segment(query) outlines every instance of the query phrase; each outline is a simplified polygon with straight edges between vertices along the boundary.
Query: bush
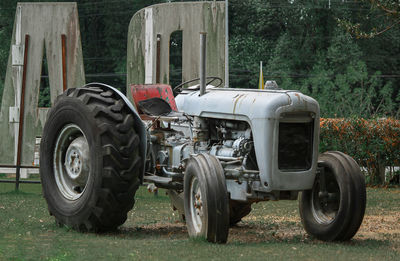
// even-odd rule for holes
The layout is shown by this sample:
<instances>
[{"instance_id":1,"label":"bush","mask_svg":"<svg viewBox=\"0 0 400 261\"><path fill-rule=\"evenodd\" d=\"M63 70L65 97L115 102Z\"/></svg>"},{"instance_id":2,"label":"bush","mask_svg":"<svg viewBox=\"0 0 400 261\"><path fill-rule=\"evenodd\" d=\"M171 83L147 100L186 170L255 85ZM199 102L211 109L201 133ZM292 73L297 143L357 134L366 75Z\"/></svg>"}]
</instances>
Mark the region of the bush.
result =
<instances>
[{"instance_id":1,"label":"bush","mask_svg":"<svg viewBox=\"0 0 400 261\"><path fill-rule=\"evenodd\" d=\"M320 124L320 152L331 150L339 150L351 156L357 161L360 166L364 167L367 171L367 184L383 184L391 178L385 179L385 168L389 166L391 170L390 175L394 175L394 166L400 166L400 121L393 119L375 119L367 120L359 118L351 119L326 119L322 118Z\"/></svg>"}]
</instances>

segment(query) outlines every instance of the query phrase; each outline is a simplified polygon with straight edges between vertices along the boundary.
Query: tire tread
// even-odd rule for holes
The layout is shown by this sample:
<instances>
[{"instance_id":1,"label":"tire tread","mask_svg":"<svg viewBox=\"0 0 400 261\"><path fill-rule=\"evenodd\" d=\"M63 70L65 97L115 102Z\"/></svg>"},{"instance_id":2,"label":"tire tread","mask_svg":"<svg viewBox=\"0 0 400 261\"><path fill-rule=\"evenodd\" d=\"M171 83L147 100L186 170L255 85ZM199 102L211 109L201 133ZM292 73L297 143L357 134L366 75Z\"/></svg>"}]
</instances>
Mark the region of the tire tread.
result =
<instances>
[{"instance_id":1,"label":"tire tread","mask_svg":"<svg viewBox=\"0 0 400 261\"><path fill-rule=\"evenodd\" d=\"M57 103L62 102L66 102L71 98L79 100L90 110L90 116L96 124L96 130L92 130L99 138L102 151L100 154L102 158L102 170L99 175L101 179L100 187L96 188L91 192L97 194L97 199L94 206L91 207L91 212L82 219L71 217L67 218L55 214L56 222L62 224L72 227L77 230L94 232L107 231L115 229L126 221L128 211L134 207L134 196L140 184L140 178L141 160L139 152L139 147L140 139L134 127L134 119L129 109L121 98L111 90L101 87L86 87L82 88L73 88L69 89L57 98Z\"/></svg>"}]
</instances>

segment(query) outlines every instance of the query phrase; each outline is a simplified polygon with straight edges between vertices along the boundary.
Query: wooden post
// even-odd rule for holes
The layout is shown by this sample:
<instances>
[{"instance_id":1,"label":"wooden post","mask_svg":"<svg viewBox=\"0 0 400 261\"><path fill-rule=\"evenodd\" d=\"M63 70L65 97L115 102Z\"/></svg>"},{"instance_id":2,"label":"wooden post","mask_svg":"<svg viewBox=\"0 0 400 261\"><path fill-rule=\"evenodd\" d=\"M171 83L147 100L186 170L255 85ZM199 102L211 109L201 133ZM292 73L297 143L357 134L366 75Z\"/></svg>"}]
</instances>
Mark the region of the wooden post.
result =
<instances>
[{"instance_id":1,"label":"wooden post","mask_svg":"<svg viewBox=\"0 0 400 261\"><path fill-rule=\"evenodd\" d=\"M30 38L28 34L25 37L24 58L23 68L22 83L21 89L20 108L19 122L18 133L17 154L16 171L16 185L15 189L19 191L19 184L21 165L22 143L23 134L24 120L25 99L26 79L27 72L28 52L29 40Z\"/></svg>"}]
</instances>

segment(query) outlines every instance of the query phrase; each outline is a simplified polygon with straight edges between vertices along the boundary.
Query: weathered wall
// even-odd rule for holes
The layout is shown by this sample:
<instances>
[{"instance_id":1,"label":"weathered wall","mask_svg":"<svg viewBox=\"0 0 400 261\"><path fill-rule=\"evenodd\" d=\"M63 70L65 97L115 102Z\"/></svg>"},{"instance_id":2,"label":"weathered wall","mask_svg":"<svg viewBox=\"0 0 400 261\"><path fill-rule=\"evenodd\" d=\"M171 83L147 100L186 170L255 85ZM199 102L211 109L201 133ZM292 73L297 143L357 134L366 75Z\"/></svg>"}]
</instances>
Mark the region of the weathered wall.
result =
<instances>
[{"instance_id":1,"label":"weathered wall","mask_svg":"<svg viewBox=\"0 0 400 261\"><path fill-rule=\"evenodd\" d=\"M154 5L141 10L135 14L131 20L128 33L127 66L127 85L133 84L156 83L157 43L157 34L161 34L160 78L161 83L169 83L169 52L170 36L172 32L179 30L183 30L182 68L182 80L186 81L194 78L198 78L199 58L199 32L207 32L207 75L212 76L218 76L224 79L225 47L225 6L224 2L183 2L181 3L170 3ZM130 98L130 88L126 88Z\"/></svg>"},{"instance_id":2,"label":"weathered wall","mask_svg":"<svg viewBox=\"0 0 400 261\"><path fill-rule=\"evenodd\" d=\"M171 33L177 30L183 30L183 47L182 51L183 81L189 80L198 77L199 58L199 32L207 32L207 70L209 76L218 76L224 79L224 72L225 6L223 2L182 2L156 5L143 9L134 15L129 26L127 57L127 84L156 83L157 34L161 34L160 79L162 83L169 83L169 46ZM18 3L11 45L18 45L22 51L26 33L31 37L28 47L28 60L26 66L26 84L24 124L23 130L22 165L31 165L34 160L35 137L41 135L48 108L38 108L40 81L44 49L47 59L52 103L63 90L62 48L61 35L67 35L66 51L66 62L67 88L81 86L85 83L78 15L76 3ZM0 164L12 165L16 163L20 103L22 80L22 64L13 62L24 57L22 53L13 56L11 47L0 114Z\"/></svg>"},{"instance_id":3,"label":"weathered wall","mask_svg":"<svg viewBox=\"0 0 400 261\"><path fill-rule=\"evenodd\" d=\"M26 68L25 111L24 117L22 157L22 165L33 165L35 137L41 135L48 108L38 108L40 81L44 50L46 50L46 55L48 66L50 88L52 103L63 90L62 68L62 46L61 35L66 34L66 62L67 88L75 87L83 85L85 81L82 54L77 7L76 3L18 3L17 8L11 45L23 45L26 33L30 36L28 48L28 57ZM18 133L20 97L22 81L21 66L11 63L17 54L10 49L10 53L0 114L0 135L1 139L0 154L0 164L16 164L17 139Z\"/></svg>"}]
</instances>

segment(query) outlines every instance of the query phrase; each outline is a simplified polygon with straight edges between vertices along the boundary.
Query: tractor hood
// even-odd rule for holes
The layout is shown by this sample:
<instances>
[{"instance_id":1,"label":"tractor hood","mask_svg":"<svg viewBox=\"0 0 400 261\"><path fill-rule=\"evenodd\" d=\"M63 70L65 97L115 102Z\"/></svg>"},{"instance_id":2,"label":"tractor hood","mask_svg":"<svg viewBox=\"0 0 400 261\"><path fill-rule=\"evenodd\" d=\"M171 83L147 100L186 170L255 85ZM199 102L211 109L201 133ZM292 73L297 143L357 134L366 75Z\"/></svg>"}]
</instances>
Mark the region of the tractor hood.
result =
<instances>
[{"instance_id":1,"label":"tractor hood","mask_svg":"<svg viewBox=\"0 0 400 261\"><path fill-rule=\"evenodd\" d=\"M207 88L207 92L203 96L199 96L199 91L188 91L177 96L176 99L178 110L184 112L189 115L195 116L239 120L244 120L250 123L256 119L279 119L282 113L299 112L313 112L319 115L319 104L313 99L297 91L277 90L234 89L230 88Z\"/></svg>"}]
</instances>

